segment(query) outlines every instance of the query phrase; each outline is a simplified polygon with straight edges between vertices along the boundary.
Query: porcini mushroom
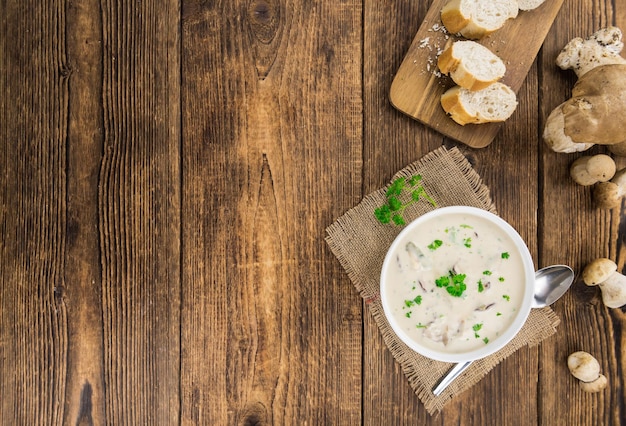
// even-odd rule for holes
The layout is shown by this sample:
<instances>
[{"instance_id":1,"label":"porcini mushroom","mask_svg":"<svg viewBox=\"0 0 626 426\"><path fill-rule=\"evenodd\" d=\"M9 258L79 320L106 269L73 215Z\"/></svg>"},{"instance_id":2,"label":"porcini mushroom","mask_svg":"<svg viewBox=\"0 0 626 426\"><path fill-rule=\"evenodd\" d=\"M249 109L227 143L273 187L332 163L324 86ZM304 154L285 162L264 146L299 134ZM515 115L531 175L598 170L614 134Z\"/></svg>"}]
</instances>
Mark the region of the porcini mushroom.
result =
<instances>
[{"instance_id":1,"label":"porcini mushroom","mask_svg":"<svg viewBox=\"0 0 626 426\"><path fill-rule=\"evenodd\" d=\"M620 205L623 196L626 195L626 168L624 168L615 173L615 174L611 180L607 182L601 182L597 184L594 190L594 197L598 207L606 209L611 209Z\"/></svg>"},{"instance_id":2,"label":"porcini mushroom","mask_svg":"<svg viewBox=\"0 0 626 426\"><path fill-rule=\"evenodd\" d=\"M614 160L608 155L602 154L591 156L583 156L575 160L570 167L570 174L573 180L579 184L585 186L589 186L599 182L605 182L610 180L614 175L616 171L616 166Z\"/></svg>"},{"instance_id":3,"label":"porcini mushroom","mask_svg":"<svg viewBox=\"0 0 626 426\"><path fill-rule=\"evenodd\" d=\"M589 286L599 286L601 290L603 303L610 308L617 308L626 305L626 277L617 271L617 264L608 258L599 258L594 260L585 267L582 274L583 281Z\"/></svg>"},{"instance_id":4,"label":"porcini mushroom","mask_svg":"<svg viewBox=\"0 0 626 426\"><path fill-rule=\"evenodd\" d=\"M573 39L565 46L556 59L556 63L561 69L573 69L578 79L572 90L572 97L553 109L546 121L543 137L547 145L555 152L580 152L588 149L595 144L610 145L626 143L626 121L615 119L618 112L626 110L626 81L623 77L626 70L626 59L620 55L623 46L621 29L610 26L601 29L585 39L578 37Z\"/></svg>"},{"instance_id":5,"label":"porcini mushroom","mask_svg":"<svg viewBox=\"0 0 626 426\"><path fill-rule=\"evenodd\" d=\"M603 389L607 386L607 380L605 376L600 373L600 365L596 358L584 351L578 351L573 353L568 357L567 362L568 368L571 374L578 379L582 390L588 392L597 392Z\"/></svg>"}]
</instances>

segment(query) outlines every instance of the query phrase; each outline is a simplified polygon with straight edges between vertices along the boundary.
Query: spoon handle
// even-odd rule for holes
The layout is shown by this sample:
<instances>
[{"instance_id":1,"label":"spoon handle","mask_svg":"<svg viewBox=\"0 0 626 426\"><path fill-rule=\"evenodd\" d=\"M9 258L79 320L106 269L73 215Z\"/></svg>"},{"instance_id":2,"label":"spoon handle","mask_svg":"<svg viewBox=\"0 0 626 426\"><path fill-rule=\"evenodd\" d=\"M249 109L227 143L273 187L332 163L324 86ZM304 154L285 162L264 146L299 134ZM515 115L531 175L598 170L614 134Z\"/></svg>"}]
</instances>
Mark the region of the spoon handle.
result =
<instances>
[{"instance_id":1,"label":"spoon handle","mask_svg":"<svg viewBox=\"0 0 626 426\"><path fill-rule=\"evenodd\" d=\"M433 390L433 394L438 397L448 386L451 383L469 367L472 363L472 361L467 361L465 362L457 363L441 380Z\"/></svg>"}]
</instances>

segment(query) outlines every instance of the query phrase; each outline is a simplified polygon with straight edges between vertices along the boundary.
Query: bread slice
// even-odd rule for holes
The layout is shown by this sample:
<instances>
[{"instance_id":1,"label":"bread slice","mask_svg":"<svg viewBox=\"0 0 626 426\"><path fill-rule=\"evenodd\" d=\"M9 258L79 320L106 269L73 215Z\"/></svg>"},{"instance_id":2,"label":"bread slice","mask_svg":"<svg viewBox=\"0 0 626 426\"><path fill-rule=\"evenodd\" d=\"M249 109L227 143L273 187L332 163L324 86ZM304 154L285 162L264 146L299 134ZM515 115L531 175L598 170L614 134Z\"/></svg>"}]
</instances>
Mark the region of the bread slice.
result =
<instances>
[{"instance_id":1,"label":"bread slice","mask_svg":"<svg viewBox=\"0 0 626 426\"><path fill-rule=\"evenodd\" d=\"M441 19L443 24L449 33L458 33L469 24L473 9L472 4L466 0L449 0L443 7L441 11Z\"/></svg>"},{"instance_id":2,"label":"bread slice","mask_svg":"<svg viewBox=\"0 0 626 426\"><path fill-rule=\"evenodd\" d=\"M509 118L517 107L517 98L515 92L508 86L500 82L496 82L481 90L473 91L457 86L448 89L441 97L441 104L445 112L457 123L461 125L472 123L476 124L494 122L502 122Z\"/></svg>"},{"instance_id":3,"label":"bread slice","mask_svg":"<svg viewBox=\"0 0 626 426\"><path fill-rule=\"evenodd\" d=\"M455 42L444 50L438 58L438 66L441 72L445 74L449 74L453 81L458 85L469 90L480 90L501 79L504 75L506 71L506 67L503 61L486 47L474 41L468 40L461 40Z\"/></svg>"},{"instance_id":4,"label":"bread slice","mask_svg":"<svg viewBox=\"0 0 626 426\"><path fill-rule=\"evenodd\" d=\"M451 0L442 7L441 18L443 24L450 33L459 33L466 38L471 39L479 39L497 30L503 26L507 20L517 17L519 9L517 0Z\"/></svg>"}]
</instances>

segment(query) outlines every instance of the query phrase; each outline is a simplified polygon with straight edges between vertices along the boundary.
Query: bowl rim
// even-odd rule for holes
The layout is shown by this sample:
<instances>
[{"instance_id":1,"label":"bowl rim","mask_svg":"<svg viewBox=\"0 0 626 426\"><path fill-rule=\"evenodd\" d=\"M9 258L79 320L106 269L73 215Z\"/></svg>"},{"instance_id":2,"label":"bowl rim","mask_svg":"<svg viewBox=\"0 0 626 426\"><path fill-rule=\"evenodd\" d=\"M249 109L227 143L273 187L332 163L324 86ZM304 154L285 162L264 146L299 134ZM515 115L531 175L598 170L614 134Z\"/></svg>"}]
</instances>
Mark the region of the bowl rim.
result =
<instances>
[{"instance_id":1,"label":"bowl rim","mask_svg":"<svg viewBox=\"0 0 626 426\"><path fill-rule=\"evenodd\" d=\"M437 208L416 218L405 226L396 237L387 251L382 266L380 277L380 297L385 317L392 330L400 340L412 350L428 358L438 361L454 363L472 361L489 356L506 346L519 332L526 322L531 310L534 293L534 286L535 268L531 254L526 244L515 228L499 216L484 209L468 206L455 205ZM497 226L509 236L520 254L526 276L526 286L523 298L516 316L507 329L498 337L483 347L462 353L449 353L432 349L421 345L407 335L400 326L391 312L387 295L385 290L388 285L385 272L393 258L392 254L403 238L415 228L434 217L442 215L459 213L468 214L485 219Z\"/></svg>"}]
</instances>

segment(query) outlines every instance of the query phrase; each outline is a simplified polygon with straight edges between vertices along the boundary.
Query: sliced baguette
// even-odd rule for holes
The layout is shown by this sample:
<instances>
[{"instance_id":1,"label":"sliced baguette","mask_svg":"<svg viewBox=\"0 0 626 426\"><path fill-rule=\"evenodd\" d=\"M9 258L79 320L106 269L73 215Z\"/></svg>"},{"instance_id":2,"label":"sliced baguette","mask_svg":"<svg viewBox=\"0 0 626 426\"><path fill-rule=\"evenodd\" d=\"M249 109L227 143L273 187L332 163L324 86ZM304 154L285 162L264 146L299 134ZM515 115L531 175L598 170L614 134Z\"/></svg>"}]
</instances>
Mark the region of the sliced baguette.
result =
<instances>
[{"instance_id":1,"label":"sliced baguette","mask_svg":"<svg viewBox=\"0 0 626 426\"><path fill-rule=\"evenodd\" d=\"M450 33L459 33L466 38L471 39L479 39L501 28L507 20L517 17L519 11L518 0L451 0L442 7L441 18L443 24Z\"/></svg>"},{"instance_id":2,"label":"sliced baguette","mask_svg":"<svg viewBox=\"0 0 626 426\"><path fill-rule=\"evenodd\" d=\"M499 81L490 85L486 88L478 91L471 91L459 86L455 86L447 90L441 97L441 104L445 112L458 124L463 125L472 123L476 124L494 122L502 122L509 118L517 107L517 100L516 95L512 89Z\"/></svg>"},{"instance_id":3,"label":"sliced baguette","mask_svg":"<svg viewBox=\"0 0 626 426\"><path fill-rule=\"evenodd\" d=\"M469 90L478 90L483 89L502 78L506 71L506 67L503 61L486 47L474 41L468 40L461 40L454 43L444 50L438 59L438 66L441 72L449 75L456 84Z\"/></svg>"}]
</instances>

